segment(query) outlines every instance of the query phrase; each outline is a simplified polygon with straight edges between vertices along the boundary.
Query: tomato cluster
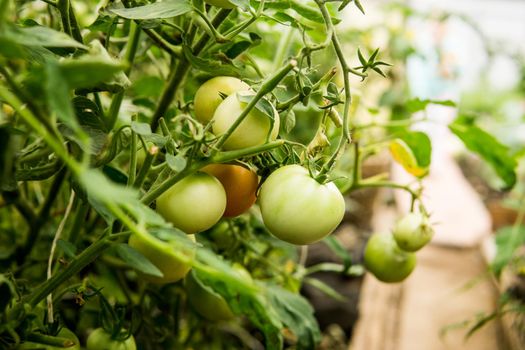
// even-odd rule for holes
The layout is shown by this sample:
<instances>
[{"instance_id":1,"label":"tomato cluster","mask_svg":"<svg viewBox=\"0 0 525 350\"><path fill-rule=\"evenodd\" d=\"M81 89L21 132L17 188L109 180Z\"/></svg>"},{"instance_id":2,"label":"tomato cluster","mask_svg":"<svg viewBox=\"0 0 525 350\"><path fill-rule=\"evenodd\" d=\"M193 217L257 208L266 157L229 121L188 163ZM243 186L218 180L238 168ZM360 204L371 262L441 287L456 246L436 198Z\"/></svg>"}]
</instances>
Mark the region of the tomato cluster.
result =
<instances>
[{"instance_id":1,"label":"tomato cluster","mask_svg":"<svg viewBox=\"0 0 525 350\"><path fill-rule=\"evenodd\" d=\"M427 215L423 213L417 213L413 212L406 215L397 221L393 229L392 233L376 233L372 235L367 243L364 254L364 262L366 267L375 277L381 281L390 283L402 281L411 274L415 267L416 263L416 256L414 252L418 251L430 241L434 232L428 221Z\"/></svg>"},{"instance_id":2,"label":"tomato cluster","mask_svg":"<svg viewBox=\"0 0 525 350\"><path fill-rule=\"evenodd\" d=\"M223 217L231 218L244 214L258 200L263 222L270 232L279 239L297 245L311 244L329 235L340 224L345 211L345 202L341 193L333 183L319 183L307 169L299 165L285 165L270 174L259 189L259 175L244 164L208 164L198 171L182 179L157 198L156 211L175 227L191 235L205 231L214 226ZM196 272L188 273L190 266L174 258L169 252L169 244L163 242L165 249L160 249L159 242L151 242L132 234L128 244L146 257L163 272L163 277L140 275L150 282L163 284L177 281L185 277L185 285L188 292L188 300L194 310L207 320L224 320L234 317L227 302L211 288L200 281ZM234 77L214 77L200 86L194 97L195 118L204 125L211 123L211 130L218 138L225 134L247 106L243 93L252 93L249 85ZM263 144L277 138L279 129L279 115L273 106L273 119L257 108L253 108L221 146L226 150L235 150Z\"/></svg>"}]
</instances>

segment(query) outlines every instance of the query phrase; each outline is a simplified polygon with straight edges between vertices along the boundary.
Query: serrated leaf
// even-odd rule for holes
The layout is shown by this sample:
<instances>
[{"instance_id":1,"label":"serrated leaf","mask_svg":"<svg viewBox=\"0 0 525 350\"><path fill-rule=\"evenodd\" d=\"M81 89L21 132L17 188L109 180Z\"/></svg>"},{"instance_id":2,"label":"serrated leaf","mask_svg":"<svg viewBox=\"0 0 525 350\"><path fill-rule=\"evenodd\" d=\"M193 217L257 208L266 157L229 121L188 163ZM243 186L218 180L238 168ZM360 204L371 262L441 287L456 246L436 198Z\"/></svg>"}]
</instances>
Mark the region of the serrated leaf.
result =
<instances>
[{"instance_id":1,"label":"serrated leaf","mask_svg":"<svg viewBox=\"0 0 525 350\"><path fill-rule=\"evenodd\" d=\"M138 19L142 20L153 19L165 19L179 16L192 11L192 3L188 0L164 0L166 1L152 3L147 5L130 8L112 9L109 11L118 15L118 16L130 19Z\"/></svg>"},{"instance_id":2,"label":"serrated leaf","mask_svg":"<svg viewBox=\"0 0 525 350\"><path fill-rule=\"evenodd\" d=\"M77 249L75 245L73 243L60 239L57 241L57 245L62 252L69 258L75 258ZM75 232L73 232L73 234L78 234Z\"/></svg>"},{"instance_id":3,"label":"serrated leaf","mask_svg":"<svg viewBox=\"0 0 525 350\"><path fill-rule=\"evenodd\" d=\"M495 171L500 178L505 184L505 189L511 189L515 184L517 179L516 174L516 169L517 163L516 159L511 156L510 149L501 143L493 136L476 126L471 124L466 124L462 123L461 118L449 125L449 129L457 136L458 136L469 150L477 154L489 164Z\"/></svg>"},{"instance_id":4,"label":"serrated leaf","mask_svg":"<svg viewBox=\"0 0 525 350\"><path fill-rule=\"evenodd\" d=\"M185 157L181 154L176 154L178 155L174 156L170 154L166 154L166 160L169 167L173 170L177 172L179 172L183 170L186 166L187 162Z\"/></svg>"},{"instance_id":5,"label":"serrated leaf","mask_svg":"<svg viewBox=\"0 0 525 350\"><path fill-rule=\"evenodd\" d=\"M133 268L142 273L156 277L163 277L163 273L152 263L143 255L139 252L131 247L127 244L123 243L115 244L115 251L120 258L129 266Z\"/></svg>"},{"instance_id":6,"label":"serrated leaf","mask_svg":"<svg viewBox=\"0 0 525 350\"><path fill-rule=\"evenodd\" d=\"M186 58L191 64L194 68L200 71L211 73L215 75L221 75L239 77L241 76L241 72L238 68L231 64L226 63L224 64L216 60L207 59L195 56L188 47L184 46L183 51Z\"/></svg>"},{"instance_id":7,"label":"serrated leaf","mask_svg":"<svg viewBox=\"0 0 525 350\"><path fill-rule=\"evenodd\" d=\"M297 337L297 349L314 349L321 339L321 336L318 324L314 316L314 311L311 305L301 295L295 294L276 285L267 285L265 293L274 309L275 309L281 320Z\"/></svg>"}]
</instances>

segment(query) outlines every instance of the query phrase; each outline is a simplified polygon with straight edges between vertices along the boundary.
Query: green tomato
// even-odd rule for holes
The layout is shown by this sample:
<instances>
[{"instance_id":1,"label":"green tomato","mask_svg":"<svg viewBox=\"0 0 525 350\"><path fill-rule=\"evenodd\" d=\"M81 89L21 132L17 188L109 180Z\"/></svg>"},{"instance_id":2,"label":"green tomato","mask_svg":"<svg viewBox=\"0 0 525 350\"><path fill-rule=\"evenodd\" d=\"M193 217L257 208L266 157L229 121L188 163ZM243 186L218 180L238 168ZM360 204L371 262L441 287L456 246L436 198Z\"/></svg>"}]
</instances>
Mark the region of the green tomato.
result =
<instances>
[{"instance_id":1,"label":"green tomato","mask_svg":"<svg viewBox=\"0 0 525 350\"><path fill-rule=\"evenodd\" d=\"M366 268L380 281L391 283L399 282L408 277L415 267L416 263L416 257L414 253L406 252L400 249L393 238L392 234L376 233L371 236L367 243L364 254L364 263Z\"/></svg>"},{"instance_id":2,"label":"green tomato","mask_svg":"<svg viewBox=\"0 0 525 350\"><path fill-rule=\"evenodd\" d=\"M409 213L398 221L395 225L393 231L394 238L398 246L403 250L413 252L419 250L428 243L432 239L434 232L428 221L428 217L426 215L419 213Z\"/></svg>"},{"instance_id":3,"label":"green tomato","mask_svg":"<svg viewBox=\"0 0 525 350\"><path fill-rule=\"evenodd\" d=\"M172 223L177 228L189 234L200 232L210 228L220 220L226 208L226 193L220 181L215 177L202 172L198 172L184 178L158 197L157 202L157 210L167 221Z\"/></svg>"},{"instance_id":4,"label":"green tomato","mask_svg":"<svg viewBox=\"0 0 525 350\"><path fill-rule=\"evenodd\" d=\"M274 140L277 138L279 130L279 117L277 112L273 106L275 120L273 126L269 117L254 107L246 117L224 143L223 148L227 150L233 150L246 148L264 144L267 139ZM243 102L239 101L238 94L234 93L229 96L219 105L215 111L213 119L213 133L219 136L225 133L236 120L245 108L247 104Z\"/></svg>"},{"instance_id":5,"label":"green tomato","mask_svg":"<svg viewBox=\"0 0 525 350\"><path fill-rule=\"evenodd\" d=\"M231 320L234 316L229 306L223 297L201 281L193 270L187 276L185 280L185 284L187 292L188 301L196 312L203 317L211 321Z\"/></svg>"},{"instance_id":6,"label":"green tomato","mask_svg":"<svg viewBox=\"0 0 525 350\"><path fill-rule=\"evenodd\" d=\"M132 335L128 338L124 340L112 339L111 335L102 328L98 328L89 334L87 341L87 350L135 350L137 349L134 337Z\"/></svg>"},{"instance_id":7,"label":"green tomato","mask_svg":"<svg viewBox=\"0 0 525 350\"><path fill-rule=\"evenodd\" d=\"M194 98L194 106L195 116L201 123L206 124L212 119L216 109L220 105L223 100L222 95L228 96L238 91L250 90L250 86L235 77L223 76L218 76L207 81L198 88Z\"/></svg>"},{"instance_id":8,"label":"green tomato","mask_svg":"<svg viewBox=\"0 0 525 350\"><path fill-rule=\"evenodd\" d=\"M331 233L342 221L345 211L345 202L343 196L333 183L321 184L311 177L307 169L298 165L287 165L273 172L262 185L259 194L259 203L264 223L272 234L281 240L300 245L310 244L320 240Z\"/></svg>"},{"instance_id":9,"label":"green tomato","mask_svg":"<svg viewBox=\"0 0 525 350\"><path fill-rule=\"evenodd\" d=\"M33 342L25 342L19 345L18 349L31 350L37 350L35 349L44 350L60 350L58 349L67 350L80 350L80 342L77 336L70 330L66 328L62 328L55 337L65 338L69 340L71 345L67 347L51 346Z\"/></svg>"},{"instance_id":10,"label":"green tomato","mask_svg":"<svg viewBox=\"0 0 525 350\"><path fill-rule=\"evenodd\" d=\"M205 2L211 5L218 7L227 9L231 9L235 7L236 6L229 1L227 0L205 0Z\"/></svg>"},{"instance_id":11,"label":"green tomato","mask_svg":"<svg viewBox=\"0 0 525 350\"><path fill-rule=\"evenodd\" d=\"M155 242L149 241L134 234L130 238L128 244L143 255L163 273L163 277L158 277L139 273L143 278L153 283L164 284L175 282L183 278L191 268L191 265L183 263L175 257L158 248ZM166 250L175 249L174 247L167 242L160 241L156 243L164 246ZM187 252L190 258L194 258L195 253L194 249L190 252ZM194 235L189 235L190 239L195 240Z\"/></svg>"}]
</instances>

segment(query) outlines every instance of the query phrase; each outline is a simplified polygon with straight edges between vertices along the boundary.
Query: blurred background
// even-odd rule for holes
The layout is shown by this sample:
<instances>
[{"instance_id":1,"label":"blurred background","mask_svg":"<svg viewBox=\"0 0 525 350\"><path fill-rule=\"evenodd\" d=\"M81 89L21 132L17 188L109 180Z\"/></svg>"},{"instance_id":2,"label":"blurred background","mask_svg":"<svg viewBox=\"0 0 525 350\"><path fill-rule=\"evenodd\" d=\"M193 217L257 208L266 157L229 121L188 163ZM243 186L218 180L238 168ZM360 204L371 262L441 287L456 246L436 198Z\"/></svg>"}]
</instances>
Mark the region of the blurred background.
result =
<instances>
[{"instance_id":1,"label":"blurred background","mask_svg":"<svg viewBox=\"0 0 525 350\"><path fill-rule=\"evenodd\" d=\"M348 11L342 25L351 37L353 31L360 31L368 40L370 47L381 47L381 58L394 65L389 73L390 81L372 80L363 85L354 84L361 99L361 112L356 112L356 120L377 119L384 113L392 120L407 107L407 101L453 101L457 108L440 103L430 103L410 116L416 121L410 129L424 131L432 140L432 162L429 174L423 181L425 205L430 212L437 231L431 245L418 253L418 266L412 275L400 285L382 284L368 274L353 287L357 310L348 310L352 349L525 349L525 323L523 302L525 294L525 268L523 215L525 210L523 181L524 170L522 157L525 141L525 1L464 0L448 1L415 0L406 2L370 1L365 2L366 17L355 11ZM345 238L347 232L388 231L396 217L410 209L410 196L403 191L390 190L352 192L356 210L338 235ZM468 119L492 135L513 154L518 155L517 186L507 191L500 175L505 165L489 161L478 152L470 152L448 126L457 118ZM381 154L366 160L371 174L388 171L395 182L414 183L414 177ZM492 147L490 143L478 140L482 147ZM325 339L325 348L335 346ZM337 312L332 304L332 316ZM353 241L349 246L360 246Z\"/></svg>"}]
</instances>

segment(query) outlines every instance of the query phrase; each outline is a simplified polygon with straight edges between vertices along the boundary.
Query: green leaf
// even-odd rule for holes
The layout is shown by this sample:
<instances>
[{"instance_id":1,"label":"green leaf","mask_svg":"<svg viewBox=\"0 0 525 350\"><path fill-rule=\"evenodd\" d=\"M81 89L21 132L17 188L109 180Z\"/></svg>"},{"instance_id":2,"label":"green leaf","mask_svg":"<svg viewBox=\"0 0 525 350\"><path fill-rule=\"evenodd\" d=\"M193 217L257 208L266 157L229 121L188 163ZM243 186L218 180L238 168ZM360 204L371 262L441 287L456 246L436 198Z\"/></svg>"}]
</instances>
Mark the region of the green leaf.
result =
<instances>
[{"instance_id":1,"label":"green leaf","mask_svg":"<svg viewBox=\"0 0 525 350\"><path fill-rule=\"evenodd\" d=\"M82 130L76 118L75 113L70 98L70 90L66 79L57 63L50 61L45 65L45 73L46 77L45 82L45 90L48 103L50 108L50 112L55 114L59 120L63 122L73 133L76 138L83 144L82 140L85 140L86 136Z\"/></svg>"},{"instance_id":2,"label":"green leaf","mask_svg":"<svg viewBox=\"0 0 525 350\"><path fill-rule=\"evenodd\" d=\"M86 46L76 41L63 32L60 32L44 26L22 27L6 24L0 27L0 38L9 42L19 45L25 46L48 47L61 47L87 49Z\"/></svg>"},{"instance_id":3,"label":"green leaf","mask_svg":"<svg viewBox=\"0 0 525 350\"><path fill-rule=\"evenodd\" d=\"M183 170L186 166L187 162L185 156L182 154L178 154L174 156L170 154L166 154L166 161L169 167L173 170L177 172L179 172Z\"/></svg>"},{"instance_id":4,"label":"green leaf","mask_svg":"<svg viewBox=\"0 0 525 350\"><path fill-rule=\"evenodd\" d=\"M57 241L57 245L63 252L68 258L75 258L77 249L75 245L71 242L60 239ZM76 234L78 233L74 233L72 234Z\"/></svg>"},{"instance_id":5,"label":"green leaf","mask_svg":"<svg viewBox=\"0 0 525 350\"><path fill-rule=\"evenodd\" d=\"M78 179L83 186L90 197L101 202L108 202L117 205L125 205L138 200L138 192L122 185L120 185L111 181L98 169L84 169L81 173Z\"/></svg>"},{"instance_id":6,"label":"green leaf","mask_svg":"<svg viewBox=\"0 0 525 350\"><path fill-rule=\"evenodd\" d=\"M131 247L127 244L123 243L115 244L115 250L118 255L126 264L142 273L157 277L163 277L163 273L152 263L145 257L139 252Z\"/></svg>"},{"instance_id":7,"label":"green leaf","mask_svg":"<svg viewBox=\"0 0 525 350\"><path fill-rule=\"evenodd\" d=\"M430 104L434 104L451 107L455 107L456 103L450 100L438 100L424 99L422 100L418 98L414 98L414 99L409 100L405 103L405 107L408 112L411 113L415 113L426 109L426 107Z\"/></svg>"},{"instance_id":8,"label":"green leaf","mask_svg":"<svg viewBox=\"0 0 525 350\"><path fill-rule=\"evenodd\" d=\"M232 311L236 314L241 314L248 318L255 326L261 330L265 338L265 344L267 349L282 349L282 339L281 330L283 326L280 320L278 312L267 299L265 291L266 285L262 283L255 283L251 278L240 273L234 269L226 262L213 252L205 248L198 248L197 253L197 258L205 267L195 265L194 268L198 274L198 278L226 300Z\"/></svg>"},{"instance_id":9,"label":"green leaf","mask_svg":"<svg viewBox=\"0 0 525 350\"><path fill-rule=\"evenodd\" d=\"M308 277L304 279L304 282L316 288L325 294L329 297L335 300L342 302L348 302L347 298L322 281L318 279Z\"/></svg>"},{"instance_id":10,"label":"green leaf","mask_svg":"<svg viewBox=\"0 0 525 350\"><path fill-rule=\"evenodd\" d=\"M239 77L242 75L241 70L231 64L223 64L216 60L207 59L195 56L188 47L184 46L183 51L186 58L191 64L194 68L200 71L210 73L214 75L221 75Z\"/></svg>"},{"instance_id":11,"label":"green leaf","mask_svg":"<svg viewBox=\"0 0 525 350\"><path fill-rule=\"evenodd\" d=\"M96 87L99 83L111 81L117 74L125 69L126 65L112 60L108 60L100 57L94 57L86 55L77 58L64 60L60 62L60 68L70 87L75 89L78 88L91 88Z\"/></svg>"},{"instance_id":12,"label":"green leaf","mask_svg":"<svg viewBox=\"0 0 525 350\"><path fill-rule=\"evenodd\" d=\"M164 0L166 1L152 3L147 5L131 8L112 9L110 11L122 17L130 19L140 19L144 20L149 19L162 19L176 17L192 11L192 6L190 0Z\"/></svg>"},{"instance_id":13,"label":"green leaf","mask_svg":"<svg viewBox=\"0 0 525 350\"><path fill-rule=\"evenodd\" d=\"M262 113L272 120L272 124L275 119L275 114L274 116L275 111L273 107L269 101L264 98L262 98L256 103L255 107L258 111ZM247 91L243 92L237 92L237 97L240 102L247 104L249 104L256 95L252 92Z\"/></svg>"},{"instance_id":14,"label":"green leaf","mask_svg":"<svg viewBox=\"0 0 525 350\"><path fill-rule=\"evenodd\" d=\"M517 164L516 159L512 157L509 148L501 143L493 136L473 124L465 123L461 117L449 125L449 129L458 136L469 150L477 154L487 162L495 171L505 184L505 189L510 189L516 184L516 168Z\"/></svg>"},{"instance_id":15,"label":"green leaf","mask_svg":"<svg viewBox=\"0 0 525 350\"><path fill-rule=\"evenodd\" d=\"M297 337L297 349L314 349L319 342L321 338L319 327L314 316L314 310L307 300L300 295L291 292L277 285L266 285L265 294L281 320Z\"/></svg>"},{"instance_id":16,"label":"green leaf","mask_svg":"<svg viewBox=\"0 0 525 350\"><path fill-rule=\"evenodd\" d=\"M431 141L427 134L417 131L415 132L405 132L398 137L403 140L409 146L413 153L416 159L418 167L426 168L429 167L431 163L432 147Z\"/></svg>"},{"instance_id":17,"label":"green leaf","mask_svg":"<svg viewBox=\"0 0 525 350\"><path fill-rule=\"evenodd\" d=\"M491 268L497 276L500 274L504 267L508 265L511 260L516 249L525 243L525 226L519 226L515 228L511 226L507 227L504 227L498 230L495 236L495 240L497 248L496 256L495 257L491 264Z\"/></svg>"}]
</instances>

